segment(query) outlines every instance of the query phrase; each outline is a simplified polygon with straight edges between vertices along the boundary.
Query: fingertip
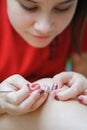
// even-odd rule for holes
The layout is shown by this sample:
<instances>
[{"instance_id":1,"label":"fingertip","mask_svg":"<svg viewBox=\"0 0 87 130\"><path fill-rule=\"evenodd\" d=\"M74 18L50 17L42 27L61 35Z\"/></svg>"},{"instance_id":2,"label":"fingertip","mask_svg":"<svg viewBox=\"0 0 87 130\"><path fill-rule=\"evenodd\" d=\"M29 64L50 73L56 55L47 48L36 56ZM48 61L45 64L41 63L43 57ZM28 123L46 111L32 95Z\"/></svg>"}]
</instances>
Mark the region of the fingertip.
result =
<instances>
[{"instance_id":1,"label":"fingertip","mask_svg":"<svg viewBox=\"0 0 87 130\"><path fill-rule=\"evenodd\" d=\"M57 100L59 100L59 96L57 95L56 95L53 97Z\"/></svg>"},{"instance_id":2,"label":"fingertip","mask_svg":"<svg viewBox=\"0 0 87 130\"><path fill-rule=\"evenodd\" d=\"M42 90L41 88L38 92L39 95L42 95L44 92L43 88Z\"/></svg>"},{"instance_id":3,"label":"fingertip","mask_svg":"<svg viewBox=\"0 0 87 130\"><path fill-rule=\"evenodd\" d=\"M41 87L40 84L36 83L33 84L29 86L30 90L35 90L40 88Z\"/></svg>"},{"instance_id":4,"label":"fingertip","mask_svg":"<svg viewBox=\"0 0 87 130\"><path fill-rule=\"evenodd\" d=\"M77 99L79 103L83 103L83 99L84 101L83 97L78 97Z\"/></svg>"},{"instance_id":5,"label":"fingertip","mask_svg":"<svg viewBox=\"0 0 87 130\"><path fill-rule=\"evenodd\" d=\"M52 91L55 90L59 89L58 88L58 84L54 83L52 86Z\"/></svg>"},{"instance_id":6,"label":"fingertip","mask_svg":"<svg viewBox=\"0 0 87 130\"><path fill-rule=\"evenodd\" d=\"M65 100L69 99L69 94L68 96L66 92L60 92L57 94L57 98L55 95L55 98L62 101Z\"/></svg>"},{"instance_id":7,"label":"fingertip","mask_svg":"<svg viewBox=\"0 0 87 130\"><path fill-rule=\"evenodd\" d=\"M87 105L87 95L82 95L77 98L78 102L83 104L86 105Z\"/></svg>"}]
</instances>

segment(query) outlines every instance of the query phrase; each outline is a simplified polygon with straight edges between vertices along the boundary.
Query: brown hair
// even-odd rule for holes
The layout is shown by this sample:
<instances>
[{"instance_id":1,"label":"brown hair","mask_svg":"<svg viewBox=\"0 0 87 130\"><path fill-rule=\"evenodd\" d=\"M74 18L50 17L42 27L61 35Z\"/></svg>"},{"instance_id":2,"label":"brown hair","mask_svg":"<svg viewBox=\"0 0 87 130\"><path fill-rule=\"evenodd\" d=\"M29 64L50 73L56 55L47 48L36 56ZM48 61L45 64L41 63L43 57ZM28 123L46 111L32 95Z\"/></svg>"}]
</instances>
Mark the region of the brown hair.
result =
<instances>
[{"instance_id":1,"label":"brown hair","mask_svg":"<svg viewBox=\"0 0 87 130\"><path fill-rule=\"evenodd\" d=\"M78 54L79 53L80 55L81 51L81 44L82 36L85 25L85 24L87 21L87 0L78 0L78 3L77 7L76 12L72 21L72 43L74 47ZM77 37L77 32L79 32L78 36L79 35L77 40L76 36ZM78 25L80 26L77 26Z\"/></svg>"}]
</instances>

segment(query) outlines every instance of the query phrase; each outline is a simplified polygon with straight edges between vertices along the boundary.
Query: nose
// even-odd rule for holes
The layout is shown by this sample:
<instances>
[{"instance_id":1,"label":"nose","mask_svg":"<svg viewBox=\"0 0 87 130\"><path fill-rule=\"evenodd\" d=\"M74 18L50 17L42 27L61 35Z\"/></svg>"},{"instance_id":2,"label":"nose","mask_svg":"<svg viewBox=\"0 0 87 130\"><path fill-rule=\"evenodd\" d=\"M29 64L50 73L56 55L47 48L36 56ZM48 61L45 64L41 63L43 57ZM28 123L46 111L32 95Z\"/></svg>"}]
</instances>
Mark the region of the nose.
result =
<instances>
[{"instance_id":1,"label":"nose","mask_svg":"<svg viewBox=\"0 0 87 130\"><path fill-rule=\"evenodd\" d=\"M42 34L46 35L44 34L48 34L52 31L53 25L52 20L51 20L47 17L42 17L36 21L34 25L34 29L39 33Z\"/></svg>"}]
</instances>

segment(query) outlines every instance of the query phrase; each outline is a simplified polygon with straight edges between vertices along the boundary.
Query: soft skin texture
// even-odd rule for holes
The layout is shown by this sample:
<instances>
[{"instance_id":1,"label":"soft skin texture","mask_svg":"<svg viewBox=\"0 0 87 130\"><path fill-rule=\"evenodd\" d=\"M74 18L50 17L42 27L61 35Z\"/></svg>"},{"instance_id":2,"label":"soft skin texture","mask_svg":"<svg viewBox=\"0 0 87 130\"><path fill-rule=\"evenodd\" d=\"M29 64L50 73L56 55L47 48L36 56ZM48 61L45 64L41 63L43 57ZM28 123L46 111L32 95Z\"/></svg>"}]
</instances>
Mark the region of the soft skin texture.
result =
<instances>
[{"instance_id":1,"label":"soft skin texture","mask_svg":"<svg viewBox=\"0 0 87 130\"><path fill-rule=\"evenodd\" d=\"M29 112L34 111L40 106L42 106L40 105L44 103L43 102L47 99L48 93L42 93L44 92L39 84L35 83L36 84L31 84L30 82L26 80L21 76L17 74L14 75L9 77L0 84L0 91L12 91L10 92L3 92L5 93L1 92L0 95L0 114L5 113L7 113L13 115L20 115L25 114Z\"/></svg>"},{"instance_id":2,"label":"soft skin texture","mask_svg":"<svg viewBox=\"0 0 87 130\"><path fill-rule=\"evenodd\" d=\"M78 0L72 1L67 3L66 1L56 0L51 1L49 0L36 0L33 2L31 2L23 0L7 0L7 9L8 15L10 22L14 28L24 39L30 45L31 45L35 47L42 48L50 44L50 42L66 28L70 23L74 15L76 8ZM30 8L31 10L31 11L29 10Z\"/></svg>"},{"instance_id":3,"label":"soft skin texture","mask_svg":"<svg viewBox=\"0 0 87 130\"><path fill-rule=\"evenodd\" d=\"M27 86L27 82L29 84L23 77L18 77L20 76L14 77L14 74L13 76L14 78L11 77L3 81L2 82L0 86L0 90L10 90L14 91L18 90L20 91L10 93L8 94L0 94L0 109L2 114L0 117L0 129L3 130L45 130L43 129L49 130L53 129L57 130L68 129L83 129L87 129L87 114L86 116L87 110L87 106L83 105L78 102L73 100L65 102L60 101L56 101L50 94L47 100L47 93L40 94L41 90L39 86L33 89L31 94L30 89L29 89L31 85ZM42 48L47 47L54 38L66 29L72 20L73 16L74 16L78 0L70 0L67 4L67 1L59 0L36 0L32 2L23 0L7 0L7 14L10 22L12 26L25 41L30 45L37 48ZM37 83L43 84L47 83L51 85L52 87L53 81L50 79L45 79L43 80L37 81ZM9 72L4 69L3 73L7 73ZM7 61L9 61L8 55L7 57ZM81 61L84 61L84 58L82 58ZM20 50L22 46L20 44ZM73 63L73 64L76 69L74 62ZM5 39L6 43L8 40ZM5 65L7 64L3 64L3 66ZM29 75L28 71L27 74ZM15 62L17 62L16 59ZM31 104L34 103L33 105ZM9 114L4 114L7 113Z\"/></svg>"},{"instance_id":4,"label":"soft skin texture","mask_svg":"<svg viewBox=\"0 0 87 130\"><path fill-rule=\"evenodd\" d=\"M85 53L87 52L83 53L80 55L79 55L75 53L73 53L71 57L72 59L72 70L76 72L78 72L82 74L87 77L87 53Z\"/></svg>"},{"instance_id":5,"label":"soft skin texture","mask_svg":"<svg viewBox=\"0 0 87 130\"><path fill-rule=\"evenodd\" d=\"M80 73L72 72L63 72L59 74L58 74L53 77L54 82L58 85L58 90L57 88L56 94L58 97L58 99L63 100L67 100L77 98L78 100L79 101L84 104L87 105L87 78L81 74ZM66 88L65 86L66 84Z\"/></svg>"},{"instance_id":6,"label":"soft skin texture","mask_svg":"<svg viewBox=\"0 0 87 130\"><path fill-rule=\"evenodd\" d=\"M0 116L0 129L3 130L45 130L54 130L52 129L59 130L66 130L64 129L71 130L84 130L82 129L86 130L87 128L87 107L74 100L67 101L65 102L61 101L57 101L51 96L49 96L49 97L45 103L37 110L33 112L25 114L26 115L18 116L13 116L6 114ZM42 84L46 84L45 83L52 86L53 82L53 80L48 78L48 79L39 80L38 83Z\"/></svg>"}]
</instances>

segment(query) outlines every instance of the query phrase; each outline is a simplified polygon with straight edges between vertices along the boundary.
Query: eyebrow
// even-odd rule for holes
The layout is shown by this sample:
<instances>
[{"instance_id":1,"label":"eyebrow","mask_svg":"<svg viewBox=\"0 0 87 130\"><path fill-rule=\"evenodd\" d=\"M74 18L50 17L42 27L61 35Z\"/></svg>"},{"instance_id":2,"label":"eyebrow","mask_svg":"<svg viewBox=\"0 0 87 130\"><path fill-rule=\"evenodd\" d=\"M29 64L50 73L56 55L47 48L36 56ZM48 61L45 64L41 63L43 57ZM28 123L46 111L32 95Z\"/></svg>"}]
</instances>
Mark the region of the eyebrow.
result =
<instances>
[{"instance_id":1,"label":"eyebrow","mask_svg":"<svg viewBox=\"0 0 87 130\"><path fill-rule=\"evenodd\" d=\"M67 0L63 2L58 3L60 4L64 4L69 3L75 0Z\"/></svg>"},{"instance_id":2,"label":"eyebrow","mask_svg":"<svg viewBox=\"0 0 87 130\"><path fill-rule=\"evenodd\" d=\"M63 2L58 3L60 4L64 4L69 3L75 0L67 0ZM34 3L39 3L33 0L26 0L26 1Z\"/></svg>"}]
</instances>

